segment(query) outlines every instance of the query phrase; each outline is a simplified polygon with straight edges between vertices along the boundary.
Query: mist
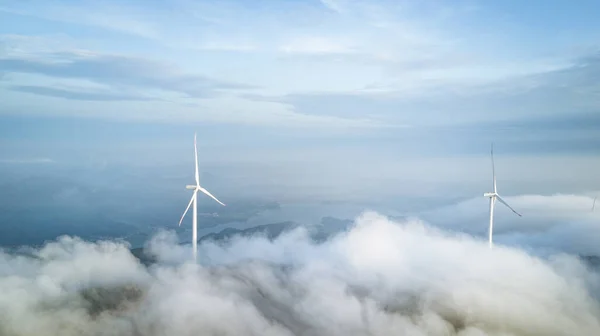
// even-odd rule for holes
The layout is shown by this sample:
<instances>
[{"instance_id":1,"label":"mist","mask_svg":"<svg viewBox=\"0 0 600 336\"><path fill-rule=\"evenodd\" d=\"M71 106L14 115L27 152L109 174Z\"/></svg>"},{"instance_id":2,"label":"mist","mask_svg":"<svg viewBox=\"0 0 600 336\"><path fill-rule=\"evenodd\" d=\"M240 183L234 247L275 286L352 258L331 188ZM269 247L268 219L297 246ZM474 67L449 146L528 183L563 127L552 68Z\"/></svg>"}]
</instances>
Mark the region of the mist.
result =
<instances>
[{"instance_id":1,"label":"mist","mask_svg":"<svg viewBox=\"0 0 600 336\"><path fill-rule=\"evenodd\" d=\"M158 261L146 268L131 254L127 243L111 240L90 243L75 237L63 236L38 248L22 248L17 252L0 252L0 335L286 335L458 335L462 336L489 335L592 335L600 333L599 274L574 256L559 252L540 257L519 248L499 245L490 251L485 240L468 235L435 228L420 220L393 221L375 212L367 212L356 218L352 227L319 244L311 240L306 229L298 228L271 240L262 236L238 237L222 242L203 242L199 247L200 266L190 263L190 246L179 245L174 232L164 231L147 243L146 252Z\"/></svg>"}]
</instances>

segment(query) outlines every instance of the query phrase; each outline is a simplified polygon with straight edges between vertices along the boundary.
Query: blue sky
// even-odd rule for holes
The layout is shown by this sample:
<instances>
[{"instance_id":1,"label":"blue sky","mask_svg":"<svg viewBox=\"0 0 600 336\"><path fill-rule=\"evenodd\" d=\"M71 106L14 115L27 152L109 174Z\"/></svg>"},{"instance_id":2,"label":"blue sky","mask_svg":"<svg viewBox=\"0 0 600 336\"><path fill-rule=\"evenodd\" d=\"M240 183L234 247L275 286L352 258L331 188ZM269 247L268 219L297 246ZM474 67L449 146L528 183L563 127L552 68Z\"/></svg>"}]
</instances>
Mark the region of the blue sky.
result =
<instances>
[{"instance_id":1,"label":"blue sky","mask_svg":"<svg viewBox=\"0 0 600 336\"><path fill-rule=\"evenodd\" d=\"M562 178L562 185L577 185L577 189L600 190L596 172L600 167L600 24L595 15L600 9L598 1L528 1L364 1L344 0L300 1L79 1L33 0L0 3L0 145L2 162L34 162L45 158L56 162L91 157L110 162L189 162L189 141L194 130L198 131L204 164L259 164L284 173L277 179L262 175L262 180L280 183L302 176L320 175L311 182L317 184L344 170L346 177L338 182L341 187L361 180L375 188L391 178L407 181L418 179L424 167L440 178L487 180L489 142L495 141L515 184L522 168L541 160L554 167L558 162L579 178L568 179L557 169L546 169L539 181ZM446 163L462 173L449 173L430 161ZM480 162L469 161L471 156L480 156ZM372 174L383 178L375 183ZM375 174L369 164L379 168Z\"/></svg>"}]
</instances>

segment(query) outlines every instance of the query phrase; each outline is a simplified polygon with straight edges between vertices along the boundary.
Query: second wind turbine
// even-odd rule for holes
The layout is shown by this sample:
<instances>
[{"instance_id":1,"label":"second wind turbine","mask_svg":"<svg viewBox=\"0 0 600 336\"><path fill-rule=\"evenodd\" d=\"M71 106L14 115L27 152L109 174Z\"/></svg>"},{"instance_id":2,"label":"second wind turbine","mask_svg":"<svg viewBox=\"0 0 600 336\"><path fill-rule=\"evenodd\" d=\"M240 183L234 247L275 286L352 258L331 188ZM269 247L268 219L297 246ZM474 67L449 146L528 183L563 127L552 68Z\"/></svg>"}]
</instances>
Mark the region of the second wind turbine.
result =
<instances>
[{"instance_id":1,"label":"second wind turbine","mask_svg":"<svg viewBox=\"0 0 600 336\"><path fill-rule=\"evenodd\" d=\"M516 214L521 217L522 215L513 209L508 203L503 200L497 192L496 177L495 172L493 152L493 143L491 146L491 155L493 178L493 192L484 193L484 197L490 197L490 211L489 234L489 244L490 250L493 246L493 227L494 211L495 201L498 200L506 206Z\"/></svg>"},{"instance_id":2,"label":"second wind turbine","mask_svg":"<svg viewBox=\"0 0 600 336\"><path fill-rule=\"evenodd\" d=\"M193 254L194 262L198 261L197 260L197 195L199 191L205 194L213 199L221 205L225 206L225 204L220 201L208 191L201 186L199 180L198 157L197 151L197 147L196 134L194 134L194 143L195 165L195 185L187 185L186 189L194 190L192 197L189 203L180 220L179 225L180 226L187 212L193 203L193 225L192 238Z\"/></svg>"}]
</instances>

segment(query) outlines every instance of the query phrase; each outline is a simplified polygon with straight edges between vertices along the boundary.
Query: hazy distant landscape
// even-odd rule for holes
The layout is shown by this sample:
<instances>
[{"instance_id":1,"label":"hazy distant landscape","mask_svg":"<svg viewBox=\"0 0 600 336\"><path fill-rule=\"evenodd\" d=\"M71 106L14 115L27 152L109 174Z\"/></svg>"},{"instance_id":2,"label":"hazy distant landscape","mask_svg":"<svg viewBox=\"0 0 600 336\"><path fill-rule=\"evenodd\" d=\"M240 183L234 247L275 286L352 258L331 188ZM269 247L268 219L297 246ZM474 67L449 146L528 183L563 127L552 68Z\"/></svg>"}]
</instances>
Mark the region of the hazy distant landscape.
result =
<instances>
[{"instance_id":1,"label":"hazy distant landscape","mask_svg":"<svg viewBox=\"0 0 600 336\"><path fill-rule=\"evenodd\" d=\"M0 182L0 189L4 191L0 196L0 245L9 246L39 244L63 234L80 236L85 239L94 240L105 238L123 238L135 244L142 244L159 229L171 229L189 233L190 228L188 224L178 229L177 224L185 206L186 190L176 184L180 179L161 178L148 182L153 177L143 174L122 174L118 171L94 173L80 169L67 170L63 168L58 174L47 171L42 174L8 180ZM207 202L201 202L198 210L203 230L229 223L245 222L250 218L264 211L278 208L278 203L253 199L243 199L226 208L221 208Z\"/></svg>"}]
</instances>

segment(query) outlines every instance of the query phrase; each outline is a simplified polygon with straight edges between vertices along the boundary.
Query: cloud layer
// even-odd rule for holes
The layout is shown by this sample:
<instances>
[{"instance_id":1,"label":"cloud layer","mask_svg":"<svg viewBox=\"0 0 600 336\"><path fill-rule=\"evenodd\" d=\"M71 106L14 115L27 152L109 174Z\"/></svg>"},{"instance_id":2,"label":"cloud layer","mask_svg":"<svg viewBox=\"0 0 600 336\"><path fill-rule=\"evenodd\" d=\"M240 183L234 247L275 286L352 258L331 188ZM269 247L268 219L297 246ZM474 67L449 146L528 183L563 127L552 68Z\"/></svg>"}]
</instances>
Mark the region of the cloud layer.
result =
<instances>
[{"instance_id":1,"label":"cloud layer","mask_svg":"<svg viewBox=\"0 0 600 336\"><path fill-rule=\"evenodd\" d=\"M234 239L228 244L204 243L201 247L202 268L187 263L189 247L178 246L170 233L157 236L147 249L158 256L159 263L148 269L142 267L122 243L105 241L94 244L68 237L47 244L39 250L27 250L29 256L0 253L0 333L11 335L191 335L195 334L246 335L450 335L470 336L481 335L593 335L600 332L600 307L593 295L599 284L598 275L569 255L555 255L543 260L516 249L500 247L490 251L484 242L466 236L442 232L417 221L395 223L374 213L367 213L359 217L351 230L322 244L312 243L301 228L271 241L260 237Z\"/></svg>"},{"instance_id":2,"label":"cloud layer","mask_svg":"<svg viewBox=\"0 0 600 336\"><path fill-rule=\"evenodd\" d=\"M7 97L1 104L6 113L93 115L108 119L140 113L142 120L186 122L190 120L241 124L300 125L288 119L301 120L308 129L316 123L333 127L345 122L397 125L451 125L475 122L517 121L534 116L538 119L559 117L574 118L593 112L598 107L597 82L598 73L597 22L589 14L597 11L597 5L590 2L579 6L560 4L562 9L545 14L543 34L538 30L541 10L519 4L474 3L463 0L450 5L435 1L343 0L287 2L265 0L250 6L238 0L155 2L149 5L137 0L106 1L101 4L36 0L0 5L0 19L9 23L0 32L0 47L5 53L0 61L0 73L4 73L0 87ZM147 99L166 101L158 109L155 103L142 104ZM103 86L83 89L82 80ZM158 118L156 109L173 111ZM204 113L190 112L189 104ZM572 17L577 17L580 27L574 27ZM58 111L47 111L47 105L56 106ZM37 106L29 103L30 97L40 102ZM104 113L119 109L119 114Z\"/></svg>"},{"instance_id":3,"label":"cloud layer","mask_svg":"<svg viewBox=\"0 0 600 336\"><path fill-rule=\"evenodd\" d=\"M210 97L216 94L220 90L240 89L252 87L245 85L229 83L197 75L181 74L178 70L163 64L139 58L88 53L53 53L44 55L45 59L26 59L10 58L0 59L0 71L7 71L17 73L31 73L53 77L83 79L116 87L138 87L150 89L178 92L195 98ZM39 87L35 90L17 90L44 95L57 96L57 92L47 88ZM124 95L115 95L116 100L124 100ZM94 96L88 96L86 100L99 100ZM48 62L47 59L58 59L58 62ZM62 98L70 98L70 96L62 94Z\"/></svg>"}]
</instances>

